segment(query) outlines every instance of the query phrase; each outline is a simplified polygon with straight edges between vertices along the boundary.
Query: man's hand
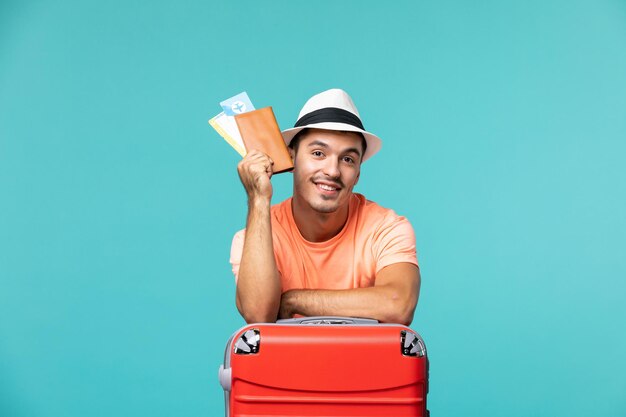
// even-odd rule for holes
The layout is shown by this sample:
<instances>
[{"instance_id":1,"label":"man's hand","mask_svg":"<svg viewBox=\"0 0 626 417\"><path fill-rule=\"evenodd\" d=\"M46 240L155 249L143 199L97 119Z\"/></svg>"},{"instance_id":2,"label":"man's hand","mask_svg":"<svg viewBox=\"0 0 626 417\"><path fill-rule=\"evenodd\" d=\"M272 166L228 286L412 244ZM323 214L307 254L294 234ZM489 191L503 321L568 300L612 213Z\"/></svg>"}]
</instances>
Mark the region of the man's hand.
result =
<instances>
[{"instance_id":1,"label":"man's hand","mask_svg":"<svg viewBox=\"0 0 626 417\"><path fill-rule=\"evenodd\" d=\"M296 314L294 309L297 303L298 290L288 290L282 294L279 312L278 319L288 319L293 318L294 314Z\"/></svg>"},{"instance_id":2,"label":"man's hand","mask_svg":"<svg viewBox=\"0 0 626 417\"><path fill-rule=\"evenodd\" d=\"M272 192L271 177L273 173L273 161L265 154L257 150L252 150L238 163L238 174L248 196L249 203L252 203L259 199L262 199L267 201L271 200Z\"/></svg>"}]
</instances>

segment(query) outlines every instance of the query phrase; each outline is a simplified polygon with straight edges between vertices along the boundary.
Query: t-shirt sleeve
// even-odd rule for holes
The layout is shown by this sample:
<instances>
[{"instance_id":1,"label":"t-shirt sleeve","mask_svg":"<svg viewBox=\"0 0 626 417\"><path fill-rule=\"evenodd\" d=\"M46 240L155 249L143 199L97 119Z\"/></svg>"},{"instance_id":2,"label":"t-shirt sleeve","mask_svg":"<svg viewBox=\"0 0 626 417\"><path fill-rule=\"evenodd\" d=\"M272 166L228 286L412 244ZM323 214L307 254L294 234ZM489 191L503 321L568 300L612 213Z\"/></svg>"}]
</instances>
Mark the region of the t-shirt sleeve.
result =
<instances>
[{"instance_id":1,"label":"t-shirt sleeve","mask_svg":"<svg viewBox=\"0 0 626 417\"><path fill-rule=\"evenodd\" d=\"M240 264L242 255L245 236L245 229L244 229L237 232L234 236L232 242L230 256L230 261L235 279L237 282Z\"/></svg>"},{"instance_id":2,"label":"t-shirt sleeve","mask_svg":"<svg viewBox=\"0 0 626 417\"><path fill-rule=\"evenodd\" d=\"M394 215L387 216L375 236L373 247L376 264L376 272L394 263L406 262L418 265L416 250L416 241L414 231L409 221L405 217Z\"/></svg>"}]
</instances>

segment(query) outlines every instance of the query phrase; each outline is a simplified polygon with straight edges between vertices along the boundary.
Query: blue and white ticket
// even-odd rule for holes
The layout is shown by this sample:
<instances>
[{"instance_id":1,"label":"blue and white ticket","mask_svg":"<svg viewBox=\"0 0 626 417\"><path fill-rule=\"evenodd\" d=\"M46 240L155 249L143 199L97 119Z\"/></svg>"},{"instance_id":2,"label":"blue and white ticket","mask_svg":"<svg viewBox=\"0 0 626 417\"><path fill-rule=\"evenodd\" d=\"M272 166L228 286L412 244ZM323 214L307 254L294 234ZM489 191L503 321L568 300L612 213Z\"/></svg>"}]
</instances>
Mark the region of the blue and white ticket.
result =
<instances>
[{"instance_id":1,"label":"blue and white ticket","mask_svg":"<svg viewBox=\"0 0 626 417\"><path fill-rule=\"evenodd\" d=\"M227 116L233 116L250 111L255 110L246 92L243 92L221 102L220 104L224 111Z\"/></svg>"}]
</instances>

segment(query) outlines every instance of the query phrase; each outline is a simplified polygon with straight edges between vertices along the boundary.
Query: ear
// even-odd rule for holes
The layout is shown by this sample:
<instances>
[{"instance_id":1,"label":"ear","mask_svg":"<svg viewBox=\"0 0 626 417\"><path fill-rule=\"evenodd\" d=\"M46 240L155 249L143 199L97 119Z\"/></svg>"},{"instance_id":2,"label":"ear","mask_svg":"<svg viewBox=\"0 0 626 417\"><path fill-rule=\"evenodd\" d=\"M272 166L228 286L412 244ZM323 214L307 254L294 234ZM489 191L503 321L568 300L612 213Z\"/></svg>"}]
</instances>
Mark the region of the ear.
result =
<instances>
[{"instance_id":1,"label":"ear","mask_svg":"<svg viewBox=\"0 0 626 417\"><path fill-rule=\"evenodd\" d=\"M295 162L295 152L293 148L291 147L287 147L289 154L293 162L294 160Z\"/></svg>"},{"instance_id":2,"label":"ear","mask_svg":"<svg viewBox=\"0 0 626 417\"><path fill-rule=\"evenodd\" d=\"M360 166L359 168L359 173L357 175L356 182L355 180L354 186L356 186L357 185L360 178Z\"/></svg>"}]
</instances>

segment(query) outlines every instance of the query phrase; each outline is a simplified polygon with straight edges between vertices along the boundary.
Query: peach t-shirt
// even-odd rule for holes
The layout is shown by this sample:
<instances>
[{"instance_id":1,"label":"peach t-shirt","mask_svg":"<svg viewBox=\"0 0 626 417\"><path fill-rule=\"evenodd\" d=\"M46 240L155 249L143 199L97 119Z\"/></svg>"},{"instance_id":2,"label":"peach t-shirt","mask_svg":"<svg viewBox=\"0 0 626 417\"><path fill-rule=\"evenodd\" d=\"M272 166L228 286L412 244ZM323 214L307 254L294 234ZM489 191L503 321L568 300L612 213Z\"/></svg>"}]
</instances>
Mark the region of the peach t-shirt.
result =
<instances>
[{"instance_id":1,"label":"peach t-shirt","mask_svg":"<svg viewBox=\"0 0 626 417\"><path fill-rule=\"evenodd\" d=\"M400 262L417 263L414 231L407 219L398 215L392 210L384 208L373 202L366 200L364 196L356 193L351 196L348 219L340 233L325 242L309 242L302 237L293 218L290 198L276 205L271 208L271 217L274 251L278 270L280 274L283 292L292 289L347 289L374 286L376 273L386 266ZM230 260L235 278L238 274L245 235L245 229L236 233L233 239Z\"/></svg>"}]
</instances>

